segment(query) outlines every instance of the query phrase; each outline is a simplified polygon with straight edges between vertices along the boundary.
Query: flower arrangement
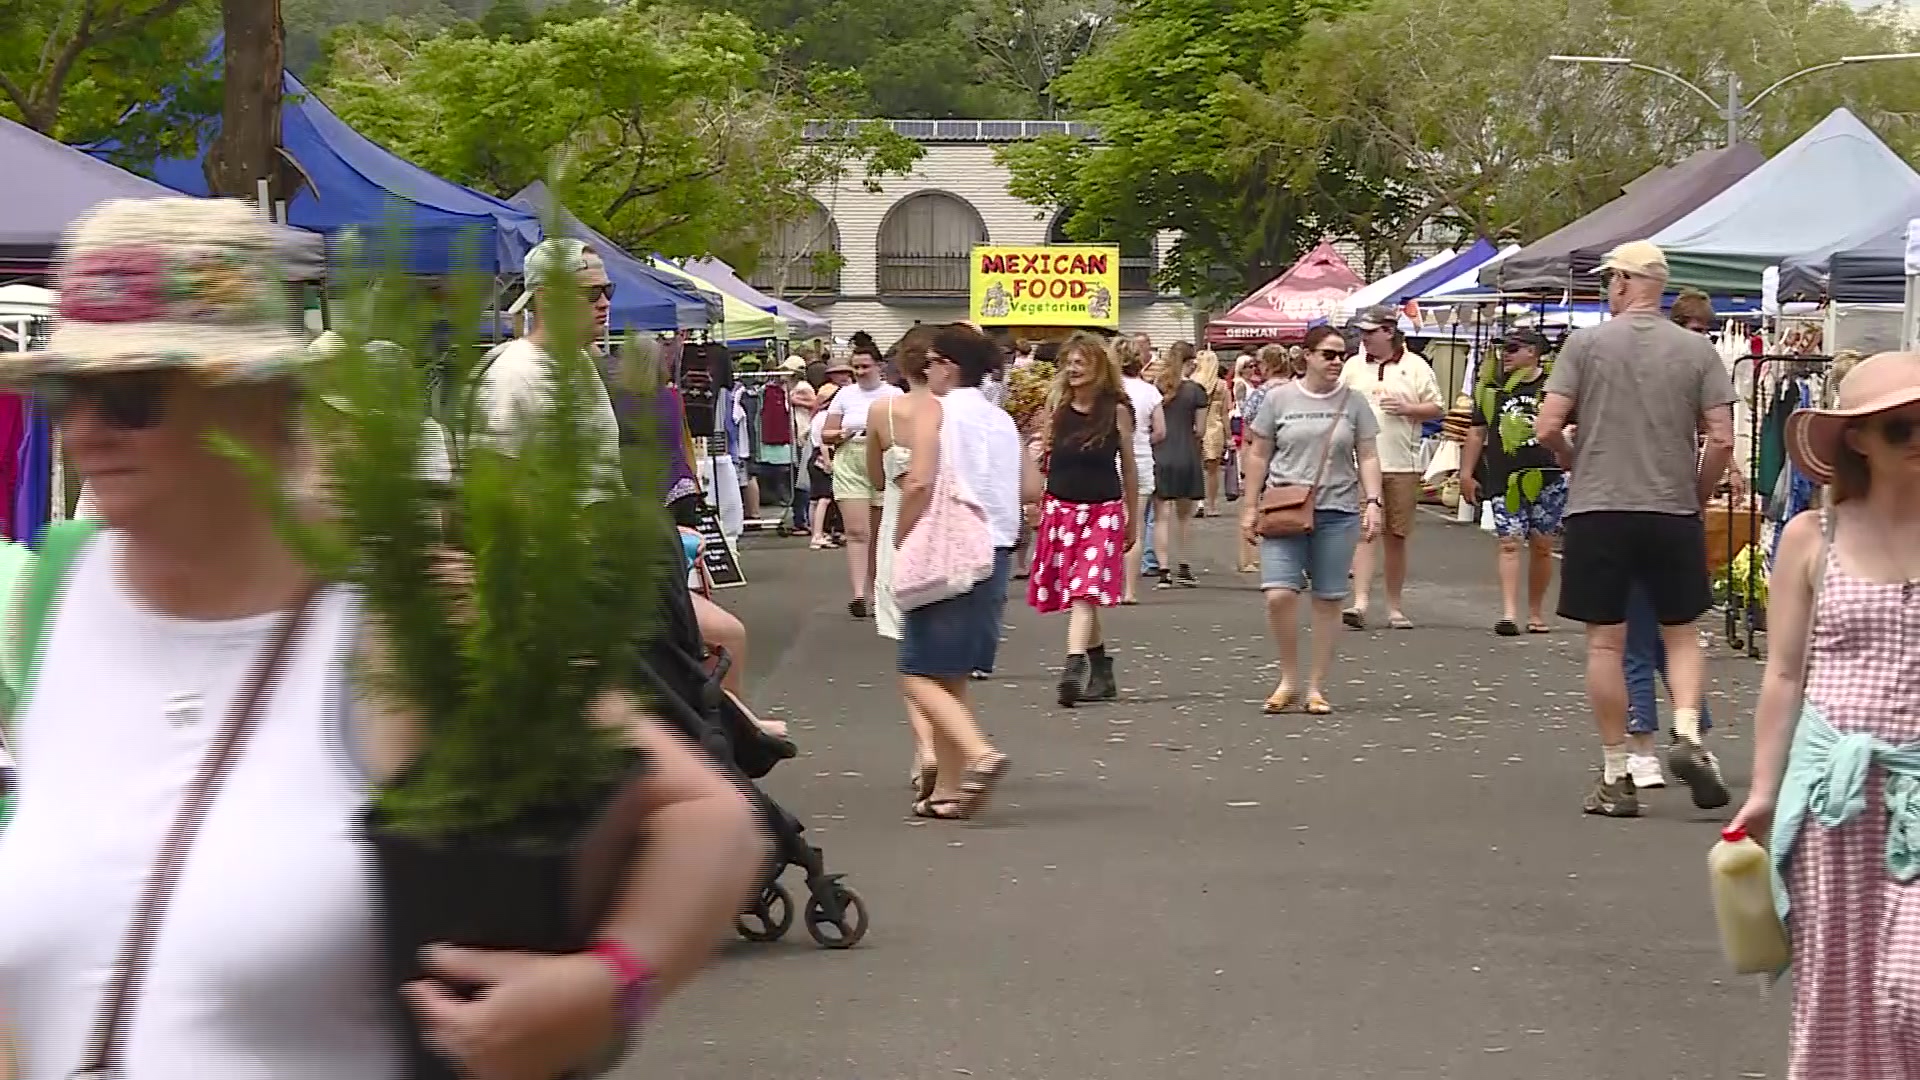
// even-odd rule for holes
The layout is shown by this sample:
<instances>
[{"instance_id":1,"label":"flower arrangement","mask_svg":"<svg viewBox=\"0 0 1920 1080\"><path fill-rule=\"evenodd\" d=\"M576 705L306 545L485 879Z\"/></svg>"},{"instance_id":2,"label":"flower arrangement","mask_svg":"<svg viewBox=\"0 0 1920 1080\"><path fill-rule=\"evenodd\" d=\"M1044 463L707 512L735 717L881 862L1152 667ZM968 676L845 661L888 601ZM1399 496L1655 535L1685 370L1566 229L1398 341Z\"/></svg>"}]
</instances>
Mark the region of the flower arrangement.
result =
<instances>
[{"instance_id":1,"label":"flower arrangement","mask_svg":"<svg viewBox=\"0 0 1920 1080\"><path fill-rule=\"evenodd\" d=\"M1023 437L1029 437L1035 433L1035 426L1046 409L1047 401L1055 375L1055 367L1051 362L1038 361L1025 367L1009 369L1008 378L1008 391L1002 406L1014 420Z\"/></svg>"}]
</instances>

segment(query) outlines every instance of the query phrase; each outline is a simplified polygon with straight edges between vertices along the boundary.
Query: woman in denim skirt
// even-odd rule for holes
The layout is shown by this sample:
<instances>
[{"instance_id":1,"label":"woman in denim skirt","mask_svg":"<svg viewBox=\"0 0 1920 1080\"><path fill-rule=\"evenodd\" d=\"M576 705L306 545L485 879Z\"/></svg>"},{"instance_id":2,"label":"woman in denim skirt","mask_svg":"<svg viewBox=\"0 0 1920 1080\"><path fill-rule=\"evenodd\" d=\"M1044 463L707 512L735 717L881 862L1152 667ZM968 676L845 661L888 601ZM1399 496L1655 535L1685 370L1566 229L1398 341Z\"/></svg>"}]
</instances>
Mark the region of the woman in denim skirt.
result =
<instances>
[{"instance_id":1,"label":"woman in denim skirt","mask_svg":"<svg viewBox=\"0 0 1920 1080\"><path fill-rule=\"evenodd\" d=\"M1382 476L1376 450L1377 422L1367 402L1341 386L1340 375L1348 350L1340 331L1322 324L1306 334L1304 374L1266 394L1252 422L1243 463L1246 499L1241 518L1243 536L1259 544L1262 588L1281 669L1281 681L1263 706L1269 715L1288 711L1299 699L1308 714L1323 715L1333 712L1322 690L1332 662L1341 606L1350 591L1349 573L1357 544L1378 534L1382 518ZM1310 533L1282 538L1259 538L1256 533L1257 512L1265 486L1314 485L1314 526ZM1312 654L1303 698L1299 698L1298 595L1312 587Z\"/></svg>"}]
</instances>

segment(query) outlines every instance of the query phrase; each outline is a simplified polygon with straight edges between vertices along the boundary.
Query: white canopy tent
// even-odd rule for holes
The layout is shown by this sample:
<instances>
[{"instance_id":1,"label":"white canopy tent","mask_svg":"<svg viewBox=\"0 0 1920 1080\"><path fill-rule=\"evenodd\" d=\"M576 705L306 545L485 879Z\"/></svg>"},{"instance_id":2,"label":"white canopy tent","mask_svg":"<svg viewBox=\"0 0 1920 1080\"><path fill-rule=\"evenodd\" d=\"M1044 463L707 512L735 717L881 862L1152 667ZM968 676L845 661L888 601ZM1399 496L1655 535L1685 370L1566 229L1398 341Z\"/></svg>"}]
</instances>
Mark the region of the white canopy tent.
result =
<instances>
[{"instance_id":1,"label":"white canopy tent","mask_svg":"<svg viewBox=\"0 0 1920 1080\"><path fill-rule=\"evenodd\" d=\"M1336 325L1343 325L1364 308L1392 300L1400 287L1455 256L1456 252L1453 248L1447 248L1428 258L1418 261L1365 286L1348 297L1333 320Z\"/></svg>"}]
</instances>

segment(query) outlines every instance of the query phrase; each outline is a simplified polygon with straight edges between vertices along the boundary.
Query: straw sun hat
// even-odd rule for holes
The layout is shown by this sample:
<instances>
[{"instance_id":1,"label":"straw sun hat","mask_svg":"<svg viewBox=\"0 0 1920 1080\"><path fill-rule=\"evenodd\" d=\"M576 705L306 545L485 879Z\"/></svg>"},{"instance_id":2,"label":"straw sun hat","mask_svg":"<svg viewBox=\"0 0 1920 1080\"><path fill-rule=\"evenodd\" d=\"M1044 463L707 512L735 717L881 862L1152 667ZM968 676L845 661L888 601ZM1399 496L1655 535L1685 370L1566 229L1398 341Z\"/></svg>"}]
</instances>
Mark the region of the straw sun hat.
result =
<instances>
[{"instance_id":1,"label":"straw sun hat","mask_svg":"<svg viewBox=\"0 0 1920 1080\"><path fill-rule=\"evenodd\" d=\"M167 198L113 200L100 204L70 226L55 267L56 304L51 338L44 349L0 356L0 381L18 384L49 374L95 375L166 368L187 370L213 383L275 378L309 358L302 335L297 334L274 237L266 222L252 206L236 200Z\"/></svg>"},{"instance_id":2,"label":"straw sun hat","mask_svg":"<svg viewBox=\"0 0 1920 1080\"><path fill-rule=\"evenodd\" d=\"M1846 429L1856 420L1920 402L1920 353L1880 353L1858 364L1841 379L1834 409L1799 409L1789 416L1786 428L1787 449L1796 466L1817 484L1831 483Z\"/></svg>"}]
</instances>

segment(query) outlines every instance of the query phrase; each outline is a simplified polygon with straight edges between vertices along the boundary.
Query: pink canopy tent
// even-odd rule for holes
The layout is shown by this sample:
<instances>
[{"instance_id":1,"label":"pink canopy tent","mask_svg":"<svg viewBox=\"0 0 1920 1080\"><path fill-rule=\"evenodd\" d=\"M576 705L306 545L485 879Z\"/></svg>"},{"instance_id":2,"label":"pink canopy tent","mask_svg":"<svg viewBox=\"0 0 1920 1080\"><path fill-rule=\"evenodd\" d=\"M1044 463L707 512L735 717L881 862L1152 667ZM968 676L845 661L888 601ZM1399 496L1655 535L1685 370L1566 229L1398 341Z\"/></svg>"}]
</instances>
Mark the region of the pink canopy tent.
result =
<instances>
[{"instance_id":1,"label":"pink canopy tent","mask_svg":"<svg viewBox=\"0 0 1920 1080\"><path fill-rule=\"evenodd\" d=\"M1299 342L1311 325L1336 317L1347 297L1366 284L1329 242L1323 241L1293 266L1206 327L1206 341L1213 346L1249 346L1269 342Z\"/></svg>"}]
</instances>

